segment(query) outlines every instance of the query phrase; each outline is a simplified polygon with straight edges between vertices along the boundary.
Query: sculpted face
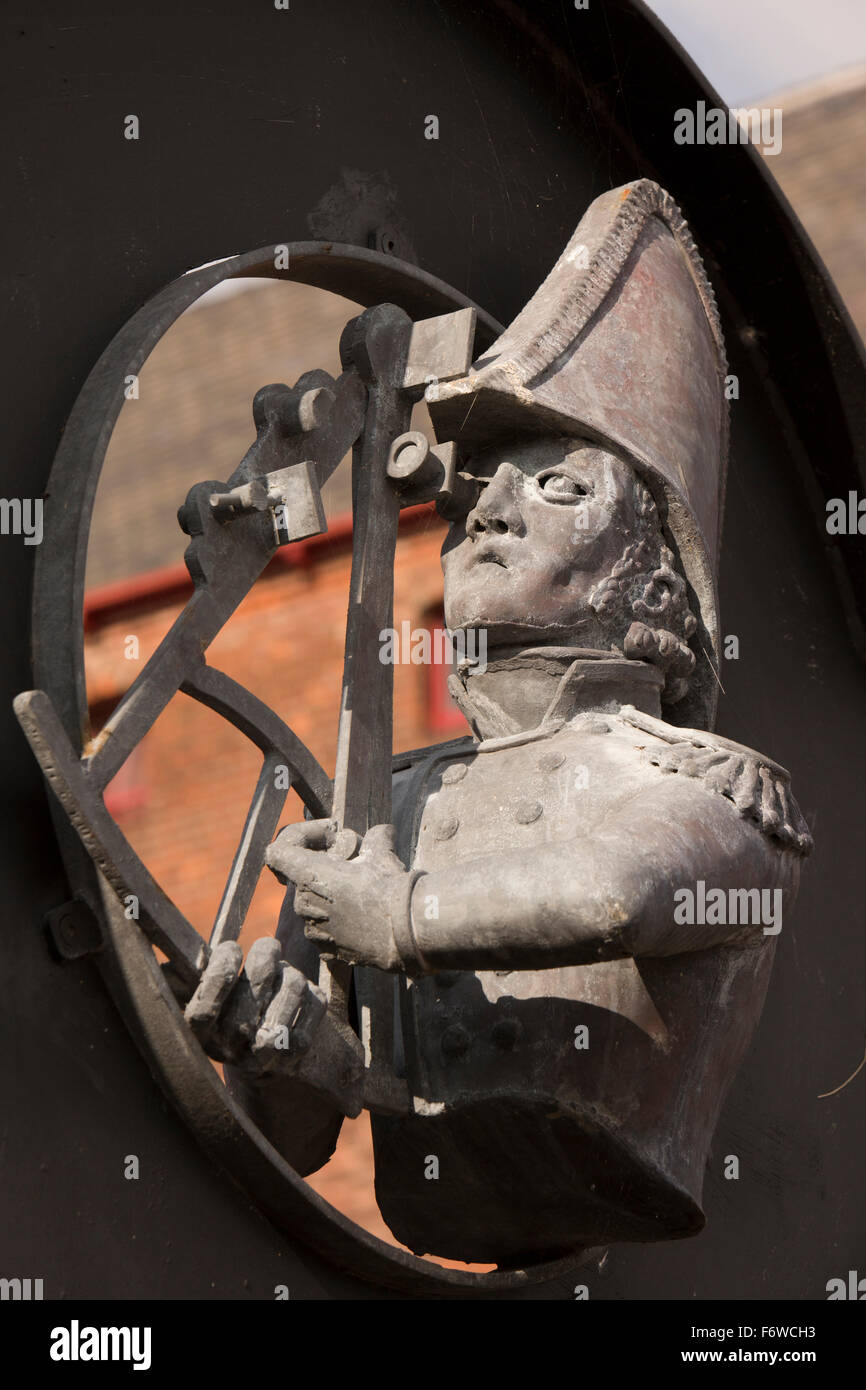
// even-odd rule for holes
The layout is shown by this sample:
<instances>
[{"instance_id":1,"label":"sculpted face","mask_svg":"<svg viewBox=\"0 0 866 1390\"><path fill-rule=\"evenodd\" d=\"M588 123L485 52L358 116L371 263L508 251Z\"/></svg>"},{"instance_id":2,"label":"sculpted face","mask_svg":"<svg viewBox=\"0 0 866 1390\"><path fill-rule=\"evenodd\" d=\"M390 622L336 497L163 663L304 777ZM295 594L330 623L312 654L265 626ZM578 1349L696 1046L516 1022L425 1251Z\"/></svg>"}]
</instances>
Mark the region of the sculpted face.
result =
<instances>
[{"instance_id":1,"label":"sculpted face","mask_svg":"<svg viewBox=\"0 0 866 1390\"><path fill-rule=\"evenodd\" d=\"M631 466L596 446L573 439L544 438L492 449L468 460L465 470L482 483L479 499L467 516L452 525L441 552L445 583L445 619L449 630L483 626L491 642L529 641L593 646L604 641L599 621L589 602L593 589L609 574L636 531Z\"/></svg>"}]
</instances>

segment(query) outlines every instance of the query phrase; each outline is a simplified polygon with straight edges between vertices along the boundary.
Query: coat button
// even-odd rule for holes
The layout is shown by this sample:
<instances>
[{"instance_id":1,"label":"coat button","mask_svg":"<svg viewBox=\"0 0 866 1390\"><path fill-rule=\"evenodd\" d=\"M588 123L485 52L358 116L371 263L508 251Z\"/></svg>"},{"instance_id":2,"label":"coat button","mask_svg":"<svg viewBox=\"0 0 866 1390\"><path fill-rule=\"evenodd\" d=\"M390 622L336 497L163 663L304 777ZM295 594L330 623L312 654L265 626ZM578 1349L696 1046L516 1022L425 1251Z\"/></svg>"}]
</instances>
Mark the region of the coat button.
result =
<instances>
[{"instance_id":1,"label":"coat button","mask_svg":"<svg viewBox=\"0 0 866 1390\"><path fill-rule=\"evenodd\" d=\"M534 801L525 801L518 804L515 811L515 818L518 824L530 824L537 820L542 814L543 810L541 803Z\"/></svg>"},{"instance_id":2,"label":"coat button","mask_svg":"<svg viewBox=\"0 0 866 1390\"><path fill-rule=\"evenodd\" d=\"M459 818L451 816L446 816L434 822L432 829L434 839L438 841L444 841L449 839L454 836L459 826Z\"/></svg>"},{"instance_id":3,"label":"coat button","mask_svg":"<svg viewBox=\"0 0 866 1390\"><path fill-rule=\"evenodd\" d=\"M537 765L540 770L544 772L549 772L553 771L562 765L566 761L565 754L559 751L549 751L539 758Z\"/></svg>"},{"instance_id":4,"label":"coat button","mask_svg":"<svg viewBox=\"0 0 866 1390\"><path fill-rule=\"evenodd\" d=\"M465 776L468 769L466 764L457 763L450 765L443 770L441 777L441 781L443 785L450 785L460 782Z\"/></svg>"},{"instance_id":5,"label":"coat button","mask_svg":"<svg viewBox=\"0 0 866 1390\"><path fill-rule=\"evenodd\" d=\"M502 1050L511 1050L519 1040L523 1031L522 1025L518 1019L509 1018L499 1020L492 1029L492 1038L495 1045Z\"/></svg>"},{"instance_id":6,"label":"coat button","mask_svg":"<svg viewBox=\"0 0 866 1390\"><path fill-rule=\"evenodd\" d=\"M442 1036L441 1043L443 1053L446 1057L455 1058L463 1056L469 1048L470 1036L467 1030L459 1024L454 1024L447 1027Z\"/></svg>"}]
</instances>

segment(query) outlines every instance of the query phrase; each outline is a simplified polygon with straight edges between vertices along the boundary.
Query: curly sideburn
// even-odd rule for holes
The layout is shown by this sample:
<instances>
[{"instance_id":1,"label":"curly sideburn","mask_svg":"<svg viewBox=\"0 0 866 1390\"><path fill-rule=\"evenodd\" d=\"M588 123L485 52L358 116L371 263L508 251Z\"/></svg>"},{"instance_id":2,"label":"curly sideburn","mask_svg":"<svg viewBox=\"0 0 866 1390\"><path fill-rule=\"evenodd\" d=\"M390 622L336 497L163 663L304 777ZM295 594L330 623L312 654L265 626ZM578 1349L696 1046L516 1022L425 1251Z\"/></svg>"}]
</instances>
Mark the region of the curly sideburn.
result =
<instances>
[{"instance_id":1,"label":"curly sideburn","mask_svg":"<svg viewBox=\"0 0 866 1390\"><path fill-rule=\"evenodd\" d=\"M657 509L649 488L635 475L635 512L637 520L637 538L626 546L621 557L608 577L597 586L590 598L591 607L611 630L612 644L628 658L650 662L658 666L666 677L663 698L668 703L675 703L686 695L696 658L687 643L697 628L697 620L689 608L685 582L675 567L675 557L664 541Z\"/></svg>"}]
</instances>

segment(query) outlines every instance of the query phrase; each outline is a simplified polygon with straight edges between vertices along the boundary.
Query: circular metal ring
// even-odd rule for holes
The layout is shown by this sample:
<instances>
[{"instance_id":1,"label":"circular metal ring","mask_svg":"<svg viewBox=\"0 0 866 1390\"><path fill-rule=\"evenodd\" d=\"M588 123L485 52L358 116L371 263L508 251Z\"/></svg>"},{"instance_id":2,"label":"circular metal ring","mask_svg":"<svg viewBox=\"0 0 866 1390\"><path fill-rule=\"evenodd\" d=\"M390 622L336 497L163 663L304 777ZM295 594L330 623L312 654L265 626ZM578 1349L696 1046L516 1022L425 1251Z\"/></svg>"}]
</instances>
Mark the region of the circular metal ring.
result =
<instances>
[{"instance_id":1,"label":"circular metal ring","mask_svg":"<svg viewBox=\"0 0 866 1390\"><path fill-rule=\"evenodd\" d=\"M138 372L162 336L193 302L225 279L257 277L300 282L341 294L367 307L380 302L396 303L415 319L475 306L465 296L413 265L375 251L331 242L285 243L231 257L181 276L148 302L121 328L91 371L66 424L45 492L44 539L36 557L32 622L35 684L48 694L76 751L82 749L88 722L84 661L83 606L86 555L94 498L106 451L124 400L124 377ZM591 1251L520 1270L480 1274L448 1268L397 1249L367 1232L320 1197L280 1156L227 1091L188 1027L143 933L131 932L120 904L57 805L51 809L71 889L99 907L107 945L94 958L136 1042L155 1071L166 1094L212 1159L231 1176L278 1229L311 1247L345 1273L401 1291L431 1297L493 1297L567 1277L590 1258ZM485 348L502 332L499 324L479 308L477 341Z\"/></svg>"}]
</instances>

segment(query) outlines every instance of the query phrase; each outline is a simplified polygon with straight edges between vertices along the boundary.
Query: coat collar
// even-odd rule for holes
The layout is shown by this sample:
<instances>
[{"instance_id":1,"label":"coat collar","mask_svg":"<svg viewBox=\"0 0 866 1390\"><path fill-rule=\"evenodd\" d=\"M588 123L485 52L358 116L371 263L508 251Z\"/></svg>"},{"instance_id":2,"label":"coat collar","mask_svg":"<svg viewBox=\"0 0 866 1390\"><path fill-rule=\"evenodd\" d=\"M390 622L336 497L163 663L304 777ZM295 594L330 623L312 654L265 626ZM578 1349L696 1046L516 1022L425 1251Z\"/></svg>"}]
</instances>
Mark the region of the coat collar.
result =
<instances>
[{"instance_id":1,"label":"coat collar","mask_svg":"<svg viewBox=\"0 0 866 1390\"><path fill-rule=\"evenodd\" d=\"M663 676L655 666L613 654L577 648L536 647L494 654L482 672L465 662L449 680L449 689L485 751L551 736L568 721L585 712L617 712L622 704L630 704L649 714L658 715Z\"/></svg>"}]
</instances>

